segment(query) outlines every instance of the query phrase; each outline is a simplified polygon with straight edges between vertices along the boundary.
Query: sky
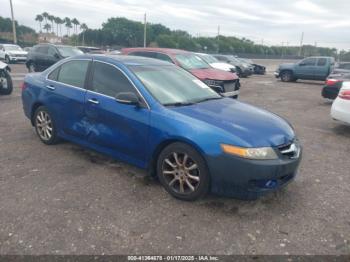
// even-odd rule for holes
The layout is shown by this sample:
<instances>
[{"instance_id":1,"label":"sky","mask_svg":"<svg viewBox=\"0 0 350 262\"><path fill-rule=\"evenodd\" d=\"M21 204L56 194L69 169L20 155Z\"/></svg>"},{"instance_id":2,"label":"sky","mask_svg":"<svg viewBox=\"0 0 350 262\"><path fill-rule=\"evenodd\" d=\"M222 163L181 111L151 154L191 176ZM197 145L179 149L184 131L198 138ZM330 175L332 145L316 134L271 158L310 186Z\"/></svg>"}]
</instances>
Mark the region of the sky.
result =
<instances>
[{"instance_id":1,"label":"sky","mask_svg":"<svg viewBox=\"0 0 350 262\"><path fill-rule=\"evenodd\" d=\"M304 44L308 44L350 50L350 0L291 0L287 1L275 0L185 0L150 0L144 1L134 0L13 0L15 18L20 23L38 29L40 25L34 20L36 15L45 11L56 16L76 18L81 22L85 22L89 28L99 28L110 17L124 17L138 21L143 21L144 13L147 13L147 21L153 23L160 23L172 29L186 30L195 36L216 36L220 24L220 34L230 36L245 37L257 43L271 45L300 45L301 35L304 31ZM0 0L0 16L10 17L9 0Z\"/></svg>"}]
</instances>

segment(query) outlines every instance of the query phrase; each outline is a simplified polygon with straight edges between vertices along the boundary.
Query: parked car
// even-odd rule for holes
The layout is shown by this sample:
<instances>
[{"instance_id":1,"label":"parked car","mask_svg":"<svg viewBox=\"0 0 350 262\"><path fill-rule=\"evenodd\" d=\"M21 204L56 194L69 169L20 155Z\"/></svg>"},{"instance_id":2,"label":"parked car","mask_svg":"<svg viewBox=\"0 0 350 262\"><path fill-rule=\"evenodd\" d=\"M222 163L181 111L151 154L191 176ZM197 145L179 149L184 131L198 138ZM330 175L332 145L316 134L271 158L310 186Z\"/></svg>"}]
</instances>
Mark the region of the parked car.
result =
<instances>
[{"instance_id":1,"label":"parked car","mask_svg":"<svg viewBox=\"0 0 350 262\"><path fill-rule=\"evenodd\" d=\"M6 63L9 64L15 62L25 62L27 58L27 52L23 50L20 46L12 44L0 44L0 59L5 60Z\"/></svg>"},{"instance_id":2,"label":"parked car","mask_svg":"<svg viewBox=\"0 0 350 262\"><path fill-rule=\"evenodd\" d=\"M212 88L214 90L224 96L232 97L233 98L237 98L239 94L240 84L239 79L236 74L231 73L220 70L213 68L193 53L187 51L175 49L157 48L126 48L121 50L123 55L130 55L146 57L153 58L161 60L172 63L185 69Z\"/></svg>"},{"instance_id":3,"label":"parked car","mask_svg":"<svg viewBox=\"0 0 350 262\"><path fill-rule=\"evenodd\" d=\"M102 54L106 52L102 49L97 47L83 46L76 46L76 48L78 48L80 50L84 53L93 54Z\"/></svg>"},{"instance_id":4,"label":"parked car","mask_svg":"<svg viewBox=\"0 0 350 262\"><path fill-rule=\"evenodd\" d=\"M13 89L13 82L10 74L11 70L9 66L1 61L0 62L0 95L9 95L12 93Z\"/></svg>"},{"instance_id":5,"label":"parked car","mask_svg":"<svg viewBox=\"0 0 350 262\"><path fill-rule=\"evenodd\" d=\"M220 96L196 77L181 68L170 63L153 59L129 56L82 55L63 60L42 73L26 75L22 88L22 98L24 111L34 127L38 136L43 143L50 145L56 143L61 138L110 155L115 158L148 170L152 174L157 175L161 183L170 194L182 200L195 200L210 192L228 196L249 199L254 199L265 193L282 187L294 179L301 157L301 148L293 129L287 121L272 113L238 101Z\"/></svg>"},{"instance_id":6,"label":"parked car","mask_svg":"<svg viewBox=\"0 0 350 262\"><path fill-rule=\"evenodd\" d=\"M296 63L289 63L281 64L274 73L276 78L281 78L282 81L285 82L297 81L298 79L311 80L318 80L325 81L329 75L333 70L335 61L333 57L308 57Z\"/></svg>"},{"instance_id":7,"label":"parked car","mask_svg":"<svg viewBox=\"0 0 350 262\"><path fill-rule=\"evenodd\" d=\"M32 48L33 47L25 47L22 49L28 53Z\"/></svg>"},{"instance_id":8,"label":"parked car","mask_svg":"<svg viewBox=\"0 0 350 262\"><path fill-rule=\"evenodd\" d=\"M26 68L27 66L29 72L38 72L42 71L46 69L60 60L71 56L80 55L84 53L75 47L62 45L46 44L40 44L34 46L28 54L26 64Z\"/></svg>"},{"instance_id":9,"label":"parked car","mask_svg":"<svg viewBox=\"0 0 350 262\"><path fill-rule=\"evenodd\" d=\"M221 62L213 56L208 54L202 53L196 53L198 56L212 67L217 69L229 72L236 73L236 67L230 64Z\"/></svg>"},{"instance_id":10,"label":"parked car","mask_svg":"<svg viewBox=\"0 0 350 262\"><path fill-rule=\"evenodd\" d=\"M235 57L231 55L212 55L220 61L233 65L236 67L236 71L239 77L247 77L253 74L253 68L239 60Z\"/></svg>"},{"instance_id":11,"label":"parked car","mask_svg":"<svg viewBox=\"0 0 350 262\"><path fill-rule=\"evenodd\" d=\"M338 62L340 63L336 63L334 68L332 72L332 74L337 74L350 73L350 62Z\"/></svg>"},{"instance_id":12,"label":"parked car","mask_svg":"<svg viewBox=\"0 0 350 262\"><path fill-rule=\"evenodd\" d=\"M332 74L328 77L322 90L322 96L325 98L335 100L338 95L339 91L341 88L344 81L350 81L350 72L347 74Z\"/></svg>"},{"instance_id":13,"label":"parked car","mask_svg":"<svg viewBox=\"0 0 350 262\"><path fill-rule=\"evenodd\" d=\"M254 63L253 60L244 58L238 58L243 61L244 61L249 64L253 67L253 70L254 74L263 75L266 73L266 68L265 66Z\"/></svg>"},{"instance_id":14,"label":"parked car","mask_svg":"<svg viewBox=\"0 0 350 262\"><path fill-rule=\"evenodd\" d=\"M350 82L344 82L342 87L339 92L338 96L335 100L332 105L331 111L331 115L333 119L347 125L350 125Z\"/></svg>"}]
</instances>

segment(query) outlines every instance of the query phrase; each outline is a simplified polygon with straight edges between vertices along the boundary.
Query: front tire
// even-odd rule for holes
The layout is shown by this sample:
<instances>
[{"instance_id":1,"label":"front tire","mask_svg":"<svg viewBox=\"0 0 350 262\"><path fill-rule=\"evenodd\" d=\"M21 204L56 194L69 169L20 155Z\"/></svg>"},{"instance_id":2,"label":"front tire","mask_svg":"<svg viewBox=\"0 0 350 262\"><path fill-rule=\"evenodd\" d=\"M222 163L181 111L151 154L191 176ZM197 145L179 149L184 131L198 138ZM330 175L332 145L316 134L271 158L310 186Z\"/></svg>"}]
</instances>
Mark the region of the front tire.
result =
<instances>
[{"instance_id":1,"label":"front tire","mask_svg":"<svg viewBox=\"0 0 350 262\"><path fill-rule=\"evenodd\" d=\"M285 82L289 82L293 81L293 76L292 72L288 71L283 71L281 74L281 81Z\"/></svg>"},{"instance_id":2,"label":"front tire","mask_svg":"<svg viewBox=\"0 0 350 262\"><path fill-rule=\"evenodd\" d=\"M45 106L41 106L36 109L36 110L33 117L33 120L36 132L38 136L42 142L48 145L56 144L58 141L56 126L51 114Z\"/></svg>"},{"instance_id":3,"label":"front tire","mask_svg":"<svg viewBox=\"0 0 350 262\"><path fill-rule=\"evenodd\" d=\"M13 89L13 84L12 79L8 71L6 70L4 70L0 72L0 95L9 95L12 93Z\"/></svg>"},{"instance_id":4,"label":"front tire","mask_svg":"<svg viewBox=\"0 0 350 262\"><path fill-rule=\"evenodd\" d=\"M189 145L178 142L169 145L159 155L157 162L157 174L160 181L164 188L174 197L181 200L193 201L203 197L208 193L210 181L209 173L205 161L199 153Z\"/></svg>"}]
</instances>

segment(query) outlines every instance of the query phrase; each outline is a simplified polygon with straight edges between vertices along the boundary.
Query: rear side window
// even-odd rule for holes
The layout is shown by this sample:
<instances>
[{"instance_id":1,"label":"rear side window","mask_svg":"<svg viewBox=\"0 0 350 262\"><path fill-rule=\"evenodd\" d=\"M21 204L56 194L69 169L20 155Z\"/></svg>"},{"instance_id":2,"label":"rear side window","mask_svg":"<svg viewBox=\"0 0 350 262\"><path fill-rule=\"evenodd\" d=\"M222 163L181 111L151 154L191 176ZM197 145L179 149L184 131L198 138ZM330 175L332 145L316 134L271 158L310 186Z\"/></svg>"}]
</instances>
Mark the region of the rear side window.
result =
<instances>
[{"instance_id":1,"label":"rear side window","mask_svg":"<svg viewBox=\"0 0 350 262\"><path fill-rule=\"evenodd\" d=\"M87 71L90 60L77 60L75 61L71 61L67 62L61 66L58 74L57 81L62 83L81 88L84 88L84 85Z\"/></svg>"},{"instance_id":2,"label":"rear side window","mask_svg":"<svg viewBox=\"0 0 350 262\"><path fill-rule=\"evenodd\" d=\"M325 66L327 63L327 59L325 58L319 58L317 64L317 66Z\"/></svg>"},{"instance_id":3,"label":"rear side window","mask_svg":"<svg viewBox=\"0 0 350 262\"><path fill-rule=\"evenodd\" d=\"M130 82L120 70L113 66L103 63L98 62L94 62L94 67L93 78L91 88L92 91L108 96L115 97L118 93L123 92L132 92L136 94L138 93Z\"/></svg>"},{"instance_id":4,"label":"rear side window","mask_svg":"<svg viewBox=\"0 0 350 262\"><path fill-rule=\"evenodd\" d=\"M172 63L174 62L172 60L168 55L160 53L156 53L156 58L160 60Z\"/></svg>"},{"instance_id":5,"label":"rear side window","mask_svg":"<svg viewBox=\"0 0 350 262\"><path fill-rule=\"evenodd\" d=\"M156 53L152 52L148 52L136 51L138 52L133 52L128 55L138 56L152 58L156 58Z\"/></svg>"}]
</instances>

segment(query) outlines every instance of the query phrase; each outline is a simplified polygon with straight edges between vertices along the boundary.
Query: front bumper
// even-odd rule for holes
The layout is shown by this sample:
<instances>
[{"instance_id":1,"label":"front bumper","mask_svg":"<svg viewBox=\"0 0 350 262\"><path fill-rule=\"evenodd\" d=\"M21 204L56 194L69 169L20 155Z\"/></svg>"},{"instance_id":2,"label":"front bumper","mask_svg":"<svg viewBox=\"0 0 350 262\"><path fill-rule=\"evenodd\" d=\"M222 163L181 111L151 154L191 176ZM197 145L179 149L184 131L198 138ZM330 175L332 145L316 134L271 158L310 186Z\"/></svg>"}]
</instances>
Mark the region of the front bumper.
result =
<instances>
[{"instance_id":1,"label":"front bumper","mask_svg":"<svg viewBox=\"0 0 350 262\"><path fill-rule=\"evenodd\" d=\"M274 74L275 77L278 78L280 77L280 72L279 71L275 71Z\"/></svg>"},{"instance_id":2,"label":"front bumper","mask_svg":"<svg viewBox=\"0 0 350 262\"><path fill-rule=\"evenodd\" d=\"M294 159L288 158L282 158L274 160L250 160L229 155L224 153L216 157L212 157L208 160L208 164L211 175L211 189L212 193L225 196L248 200L251 199L256 199L260 196L272 191L274 191L286 185L295 178L302 154L300 149L299 157Z\"/></svg>"}]
</instances>

